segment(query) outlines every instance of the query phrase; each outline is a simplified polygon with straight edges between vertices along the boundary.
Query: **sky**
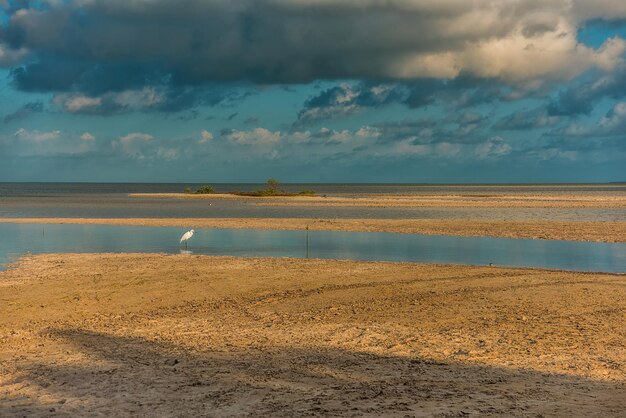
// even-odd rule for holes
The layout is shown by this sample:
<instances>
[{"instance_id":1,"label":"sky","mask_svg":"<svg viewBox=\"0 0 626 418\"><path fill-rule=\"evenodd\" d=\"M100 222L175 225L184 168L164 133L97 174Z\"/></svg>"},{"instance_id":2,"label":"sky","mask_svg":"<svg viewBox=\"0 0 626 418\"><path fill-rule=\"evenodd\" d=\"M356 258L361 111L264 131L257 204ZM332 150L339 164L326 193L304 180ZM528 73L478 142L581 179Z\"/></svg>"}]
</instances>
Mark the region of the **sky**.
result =
<instances>
[{"instance_id":1,"label":"sky","mask_svg":"<svg viewBox=\"0 0 626 418\"><path fill-rule=\"evenodd\" d=\"M626 181L626 1L618 0L37 0L0 0L0 181L191 182L260 182L271 176L285 182L495 183Z\"/></svg>"}]
</instances>

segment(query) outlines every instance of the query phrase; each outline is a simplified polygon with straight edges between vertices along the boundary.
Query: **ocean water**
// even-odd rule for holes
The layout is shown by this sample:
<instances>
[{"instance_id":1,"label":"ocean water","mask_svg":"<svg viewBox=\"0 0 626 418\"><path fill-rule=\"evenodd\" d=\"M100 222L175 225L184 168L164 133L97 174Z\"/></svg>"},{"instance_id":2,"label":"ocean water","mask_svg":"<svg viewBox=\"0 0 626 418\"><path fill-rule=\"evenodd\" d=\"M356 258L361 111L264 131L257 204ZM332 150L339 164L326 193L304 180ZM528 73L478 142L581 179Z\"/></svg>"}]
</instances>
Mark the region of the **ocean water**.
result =
<instances>
[{"instance_id":1,"label":"ocean water","mask_svg":"<svg viewBox=\"0 0 626 418\"><path fill-rule=\"evenodd\" d=\"M218 255L288 257L396 261L482 265L492 264L502 266L549 268L582 271L611 272L626 273L626 244L468 237L454 237L380 233L313 231L282 231L219 229L198 229L186 248L179 244L179 238L185 232L184 228L95 225L51 225L0 223L0 267L27 253L156 252Z\"/></svg>"},{"instance_id":2,"label":"ocean water","mask_svg":"<svg viewBox=\"0 0 626 418\"><path fill-rule=\"evenodd\" d=\"M338 195L371 194L437 194L441 193L458 194L490 194L523 192L527 193L540 194L548 193L567 194L572 192L593 194L609 192L626 195L626 183L563 184L374 184L360 183L356 184L348 183L344 184L316 183L285 183L280 186L287 191L294 192L307 189L315 191L319 194ZM165 193L181 192L187 187L197 189L207 183L86 183L22 182L18 183L0 182L0 197L61 195L65 196L75 194ZM218 192L237 191L252 191L264 187L262 183L208 183L214 186Z\"/></svg>"},{"instance_id":3,"label":"ocean water","mask_svg":"<svg viewBox=\"0 0 626 418\"><path fill-rule=\"evenodd\" d=\"M356 208L326 207L271 207L254 205L252 200L242 201L213 200L210 206L206 200L188 200L161 198L129 198L128 193L182 192L185 187L198 188L202 184L184 183L145 184L135 183L0 183L0 217L83 217L87 218L148 217L160 218L173 217L246 217L274 218L279 217L306 218L370 218L393 219L452 219L456 218L506 220L600 220L605 221L626 220L625 209L605 208ZM590 195L607 194L626 197L626 184L614 184L530 185L426 185L404 184L284 184L283 189L292 192L308 189L316 191L319 195L342 196L365 194L464 194L489 195L522 193L564 195L573 193ZM261 188L262 184L212 184L219 191L249 191Z\"/></svg>"}]
</instances>

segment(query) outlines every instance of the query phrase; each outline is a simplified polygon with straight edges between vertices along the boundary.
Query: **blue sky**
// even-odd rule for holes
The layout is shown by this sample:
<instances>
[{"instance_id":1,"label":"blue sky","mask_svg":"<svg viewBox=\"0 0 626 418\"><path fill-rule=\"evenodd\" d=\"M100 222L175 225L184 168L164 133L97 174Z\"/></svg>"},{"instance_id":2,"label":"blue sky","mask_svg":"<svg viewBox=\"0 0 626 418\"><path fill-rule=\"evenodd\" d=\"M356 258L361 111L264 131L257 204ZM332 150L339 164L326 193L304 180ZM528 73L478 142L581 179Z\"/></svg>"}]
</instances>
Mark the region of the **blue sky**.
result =
<instances>
[{"instance_id":1,"label":"blue sky","mask_svg":"<svg viewBox=\"0 0 626 418\"><path fill-rule=\"evenodd\" d=\"M77 181L246 182L275 177L285 182L587 182L626 181L626 4L622 1L551 1L371 0L185 0L175 1L157 0L0 0L0 181Z\"/></svg>"}]
</instances>

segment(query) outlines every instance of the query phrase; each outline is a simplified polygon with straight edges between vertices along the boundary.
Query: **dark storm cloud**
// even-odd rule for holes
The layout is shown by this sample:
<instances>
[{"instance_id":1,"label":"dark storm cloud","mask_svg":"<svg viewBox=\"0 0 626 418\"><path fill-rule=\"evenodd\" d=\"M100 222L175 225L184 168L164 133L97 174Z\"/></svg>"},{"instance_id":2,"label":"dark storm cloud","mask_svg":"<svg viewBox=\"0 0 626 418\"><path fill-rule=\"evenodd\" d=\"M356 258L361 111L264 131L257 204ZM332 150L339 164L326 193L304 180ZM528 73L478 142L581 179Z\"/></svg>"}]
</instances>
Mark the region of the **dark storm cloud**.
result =
<instances>
[{"instance_id":1,"label":"dark storm cloud","mask_svg":"<svg viewBox=\"0 0 626 418\"><path fill-rule=\"evenodd\" d=\"M197 83L208 80L250 80L258 82L302 82L320 78L343 78L380 75L385 72L391 58L441 48L460 47L464 41L485 39L494 34L505 35L508 31L504 21L485 31L473 30L461 37L443 36L444 20L453 19L469 11L466 7L419 7L415 9L399 6L376 7L377 2L365 1L358 7L349 1L308 3L295 1L210 1L190 0L175 2L167 0L139 1L95 0L83 2L66 2L43 9L23 9L14 13L10 23L0 36L12 47L26 47L42 56L50 55L43 65L52 69L56 58L73 67L71 73L83 73L85 66L105 64L154 62L175 75L180 82Z\"/></svg>"},{"instance_id":2,"label":"dark storm cloud","mask_svg":"<svg viewBox=\"0 0 626 418\"><path fill-rule=\"evenodd\" d=\"M590 9L581 1L538 2L534 0L496 1L432 0L428 1L388 0L257 0L82 0L78 1L12 1L6 10L11 19L0 32L0 40L12 50L26 49L36 57L13 74L20 89L67 90L71 88L84 92L100 88L93 85L101 77L109 90L127 89L127 84L148 84L145 80L166 75L171 84L195 85L211 81L251 81L257 83L300 83L320 79L388 79L453 78L464 72L483 78L496 78L513 82L577 74L596 66L610 67L612 60L623 52L623 44L616 43L610 48L593 51L572 47L560 55L558 63L541 59L548 47L565 36L575 41L575 27L585 19L626 16L626 9L619 0L605 0ZM421 107L420 95L410 102ZM128 80L117 75L131 73ZM535 49L526 48L531 40Z\"/></svg>"},{"instance_id":3,"label":"dark storm cloud","mask_svg":"<svg viewBox=\"0 0 626 418\"><path fill-rule=\"evenodd\" d=\"M29 116L34 113L39 113L43 111L43 103L40 101L36 101L27 103L8 115L4 116L3 121L5 123L9 123L15 121L21 120Z\"/></svg>"}]
</instances>

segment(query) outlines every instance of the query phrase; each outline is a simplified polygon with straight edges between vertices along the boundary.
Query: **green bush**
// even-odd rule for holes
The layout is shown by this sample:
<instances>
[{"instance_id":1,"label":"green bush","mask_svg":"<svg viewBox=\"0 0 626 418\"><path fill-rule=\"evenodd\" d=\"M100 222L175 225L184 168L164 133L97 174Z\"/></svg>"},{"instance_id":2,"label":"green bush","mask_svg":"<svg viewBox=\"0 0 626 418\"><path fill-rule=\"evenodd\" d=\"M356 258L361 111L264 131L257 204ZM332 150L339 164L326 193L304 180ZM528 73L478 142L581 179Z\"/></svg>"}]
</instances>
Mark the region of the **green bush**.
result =
<instances>
[{"instance_id":1,"label":"green bush","mask_svg":"<svg viewBox=\"0 0 626 418\"><path fill-rule=\"evenodd\" d=\"M264 192L270 195L275 194L277 194L281 192L280 187L280 182L272 178L271 178L266 181L266 188Z\"/></svg>"},{"instance_id":2,"label":"green bush","mask_svg":"<svg viewBox=\"0 0 626 418\"><path fill-rule=\"evenodd\" d=\"M311 190L307 190L301 191L297 193L291 193L283 191L280 187L280 182L275 179L271 178L266 181L266 187L262 189L251 192L238 192L240 191L231 192L231 194L242 196L258 197L281 196L314 196L317 194Z\"/></svg>"},{"instance_id":3,"label":"green bush","mask_svg":"<svg viewBox=\"0 0 626 418\"><path fill-rule=\"evenodd\" d=\"M305 190L298 192L297 195L306 196L315 196L316 194L316 192L312 190Z\"/></svg>"},{"instance_id":4,"label":"green bush","mask_svg":"<svg viewBox=\"0 0 626 418\"><path fill-rule=\"evenodd\" d=\"M215 192L215 190L213 186L207 185L201 187L194 192L196 194L214 194Z\"/></svg>"}]
</instances>

